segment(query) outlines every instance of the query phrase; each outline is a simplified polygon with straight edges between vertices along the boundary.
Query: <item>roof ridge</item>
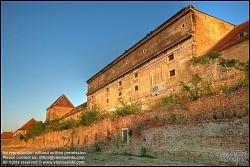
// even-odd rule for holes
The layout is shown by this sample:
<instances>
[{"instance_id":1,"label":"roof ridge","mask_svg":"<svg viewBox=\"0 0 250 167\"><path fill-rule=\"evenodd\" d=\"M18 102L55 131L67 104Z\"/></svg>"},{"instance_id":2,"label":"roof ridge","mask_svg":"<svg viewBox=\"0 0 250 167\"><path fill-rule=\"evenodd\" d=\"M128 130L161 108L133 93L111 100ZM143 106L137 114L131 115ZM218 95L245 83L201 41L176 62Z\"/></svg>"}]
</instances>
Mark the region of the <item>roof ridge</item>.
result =
<instances>
[{"instance_id":1,"label":"roof ridge","mask_svg":"<svg viewBox=\"0 0 250 167\"><path fill-rule=\"evenodd\" d=\"M47 109L47 110L52 107L56 106L61 107L70 107L74 108L74 106L71 102L67 97L65 94L63 94L53 102Z\"/></svg>"}]
</instances>

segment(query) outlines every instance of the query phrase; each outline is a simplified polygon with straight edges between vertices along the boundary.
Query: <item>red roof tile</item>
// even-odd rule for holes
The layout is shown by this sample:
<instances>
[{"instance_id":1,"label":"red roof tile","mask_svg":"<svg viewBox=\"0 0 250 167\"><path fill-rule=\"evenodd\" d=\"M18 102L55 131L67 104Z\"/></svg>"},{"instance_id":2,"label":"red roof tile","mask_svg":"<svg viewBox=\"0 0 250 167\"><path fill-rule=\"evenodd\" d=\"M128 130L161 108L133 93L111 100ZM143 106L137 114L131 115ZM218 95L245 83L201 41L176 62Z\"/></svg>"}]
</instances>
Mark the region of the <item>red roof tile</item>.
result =
<instances>
[{"instance_id":1,"label":"red roof tile","mask_svg":"<svg viewBox=\"0 0 250 167\"><path fill-rule=\"evenodd\" d=\"M84 103L80 105L79 105L68 112L61 117L61 119L62 119L74 114L87 109L87 102Z\"/></svg>"},{"instance_id":2,"label":"red roof tile","mask_svg":"<svg viewBox=\"0 0 250 167\"><path fill-rule=\"evenodd\" d=\"M31 119L25 124L20 128L17 130L27 130L33 125L37 122L33 117L32 119Z\"/></svg>"},{"instance_id":3,"label":"red roof tile","mask_svg":"<svg viewBox=\"0 0 250 167\"><path fill-rule=\"evenodd\" d=\"M60 107L67 107L74 108L74 106L70 101L65 95L61 95L51 106L46 109L49 110L47 109L51 108L55 106Z\"/></svg>"},{"instance_id":4,"label":"red roof tile","mask_svg":"<svg viewBox=\"0 0 250 167\"><path fill-rule=\"evenodd\" d=\"M247 38L249 38L249 21L247 21L237 26L228 33L212 47L209 51L209 52L214 51L220 51L237 43ZM241 38L240 34L243 33L243 35Z\"/></svg>"},{"instance_id":5,"label":"red roof tile","mask_svg":"<svg viewBox=\"0 0 250 167\"><path fill-rule=\"evenodd\" d=\"M2 133L1 134L1 139L5 139L10 138L13 136L13 132L4 132Z\"/></svg>"}]
</instances>

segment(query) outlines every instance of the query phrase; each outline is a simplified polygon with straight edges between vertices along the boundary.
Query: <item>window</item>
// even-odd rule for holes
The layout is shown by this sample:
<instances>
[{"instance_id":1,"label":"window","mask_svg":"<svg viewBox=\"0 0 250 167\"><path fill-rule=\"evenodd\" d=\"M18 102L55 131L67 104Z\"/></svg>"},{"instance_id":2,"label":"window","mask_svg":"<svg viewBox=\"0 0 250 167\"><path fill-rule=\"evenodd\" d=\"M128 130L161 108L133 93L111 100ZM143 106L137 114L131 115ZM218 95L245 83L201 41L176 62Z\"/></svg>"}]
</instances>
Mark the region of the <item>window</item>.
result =
<instances>
[{"instance_id":1,"label":"window","mask_svg":"<svg viewBox=\"0 0 250 167\"><path fill-rule=\"evenodd\" d=\"M109 92L109 88L106 88L106 91Z\"/></svg>"},{"instance_id":2,"label":"window","mask_svg":"<svg viewBox=\"0 0 250 167\"><path fill-rule=\"evenodd\" d=\"M135 86L135 91L138 91L139 89L138 85Z\"/></svg>"},{"instance_id":3,"label":"window","mask_svg":"<svg viewBox=\"0 0 250 167\"><path fill-rule=\"evenodd\" d=\"M244 35L244 32L242 32L244 31L240 32L240 37L241 39Z\"/></svg>"},{"instance_id":4,"label":"window","mask_svg":"<svg viewBox=\"0 0 250 167\"><path fill-rule=\"evenodd\" d=\"M146 49L143 49L143 53L146 53Z\"/></svg>"},{"instance_id":5,"label":"window","mask_svg":"<svg viewBox=\"0 0 250 167\"><path fill-rule=\"evenodd\" d=\"M122 94L122 92L120 90L118 94L120 97Z\"/></svg>"},{"instance_id":6,"label":"window","mask_svg":"<svg viewBox=\"0 0 250 167\"><path fill-rule=\"evenodd\" d=\"M173 53L169 55L168 56L168 60L170 61L174 60L174 54Z\"/></svg>"},{"instance_id":7,"label":"window","mask_svg":"<svg viewBox=\"0 0 250 167\"><path fill-rule=\"evenodd\" d=\"M138 77L138 73L135 73L134 76L135 79L139 78Z\"/></svg>"},{"instance_id":8,"label":"window","mask_svg":"<svg viewBox=\"0 0 250 167\"><path fill-rule=\"evenodd\" d=\"M171 77L175 76L175 69L172 69L174 70L169 71L170 75L170 77Z\"/></svg>"},{"instance_id":9,"label":"window","mask_svg":"<svg viewBox=\"0 0 250 167\"><path fill-rule=\"evenodd\" d=\"M122 81L119 81L118 86L121 86L122 85Z\"/></svg>"},{"instance_id":10,"label":"window","mask_svg":"<svg viewBox=\"0 0 250 167\"><path fill-rule=\"evenodd\" d=\"M106 102L109 103L109 99L107 99Z\"/></svg>"}]
</instances>

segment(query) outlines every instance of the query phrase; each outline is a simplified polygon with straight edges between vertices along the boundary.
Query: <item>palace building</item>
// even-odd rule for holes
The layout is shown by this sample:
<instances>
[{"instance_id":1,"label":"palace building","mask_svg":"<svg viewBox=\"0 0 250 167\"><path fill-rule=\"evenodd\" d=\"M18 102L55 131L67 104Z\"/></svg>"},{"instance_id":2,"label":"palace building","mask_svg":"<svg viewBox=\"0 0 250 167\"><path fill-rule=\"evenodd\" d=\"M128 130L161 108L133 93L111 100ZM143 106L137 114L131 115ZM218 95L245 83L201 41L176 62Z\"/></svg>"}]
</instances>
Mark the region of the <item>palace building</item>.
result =
<instances>
[{"instance_id":1,"label":"palace building","mask_svg":"<svg viewBox=\"0 0 250 167\"><path fill-rule=\"evenodd\" d=\"M63 120L74 119L79 119L81 113L98 105L102 111L113 111L123 101L128 103L133 102L138 102L142 105L142 109L147 109L151 103L163 96L179 93L181 81L188 83L192 80L193 75L199 72L203 78L210 78L214 87L239 79L243 76L240 72L234 71L229 72L224 70L216 63L205 69L198 67L190 67L189 59L203 55L213 51L219 52L223 58L237 59L243 62L249 61L249 22L247 21L242 24L237 26L215 17L207 14L196 9L192 6L187 6L178 12L157 28L142 39L88 80L87 102L76 107L69 101L65 95L60 96L47 110L47 115L46 120L49 121L57 119Z\"/></svg>"},{"instance_id":2,"label":"palace building","mask_svg":"<svg viewBox=\"0 0 250 167\"><path fill-rule=\"evenodd\" d=\"M143 109L147 108L147 104L159 95L167 95L178 91L178 86L181 81L190 81L195 71L189 67L188 62L191 58L205 54L213 48L219 42L219 48L227 43L230 37L226 37L226 41L225 43L219 41L237 26L220 19L207 14L196 9L192 6L187 6L181 10L138 42L92 77L87 82L88 86L87 101L88 108L92 108L95 105L99 105L102 110L109 111L115 110L115 107L119 105L121 100L128 102L137 101L146 105L142 105ZM249 53L244 53L243 58L248 59ZM249 33L248 32L244 32L243 36ZM249 45L247 39L247 45L247 49Z\"/></svg>"}]
</instances>

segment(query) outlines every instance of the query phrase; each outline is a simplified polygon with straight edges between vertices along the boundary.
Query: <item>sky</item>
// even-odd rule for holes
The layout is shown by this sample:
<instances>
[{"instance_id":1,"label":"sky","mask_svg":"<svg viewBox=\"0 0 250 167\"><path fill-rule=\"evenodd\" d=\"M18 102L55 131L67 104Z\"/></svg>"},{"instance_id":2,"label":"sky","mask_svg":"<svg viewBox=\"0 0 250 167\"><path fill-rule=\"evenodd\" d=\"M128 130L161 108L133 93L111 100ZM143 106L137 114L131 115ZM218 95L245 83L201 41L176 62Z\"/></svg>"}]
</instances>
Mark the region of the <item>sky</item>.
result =
<instances>
[{"instance_id":1,"label":"sky","mask_svg":"<svg viewBox=\"0 0 250 167\"><path fill-rule=\"evenodd\" d=\"M199 10L216 17L237 25L249 19L249 1L241 2L237 1L223 2L210 1L206 2L179 1L151 2L63 2L5 2L1 1L1 132L6 131L14 131L20 127L33 117L37 120L45 121L46 117L46 110L60 95L65 94L75 107L86 101L87 85L86 81L112 61L119 56L145 36L185 6L192 4Z\"/></svg>"}]
</instances>

